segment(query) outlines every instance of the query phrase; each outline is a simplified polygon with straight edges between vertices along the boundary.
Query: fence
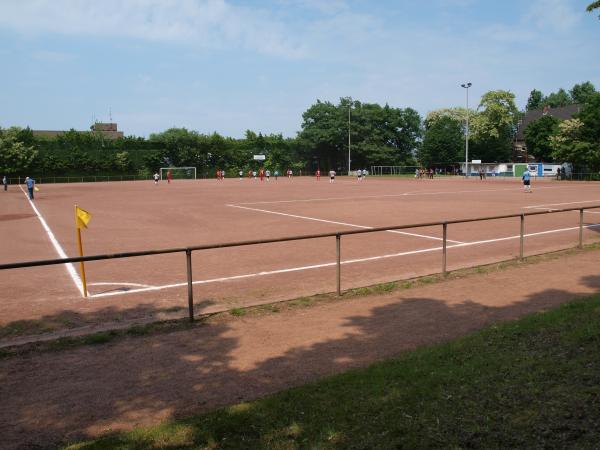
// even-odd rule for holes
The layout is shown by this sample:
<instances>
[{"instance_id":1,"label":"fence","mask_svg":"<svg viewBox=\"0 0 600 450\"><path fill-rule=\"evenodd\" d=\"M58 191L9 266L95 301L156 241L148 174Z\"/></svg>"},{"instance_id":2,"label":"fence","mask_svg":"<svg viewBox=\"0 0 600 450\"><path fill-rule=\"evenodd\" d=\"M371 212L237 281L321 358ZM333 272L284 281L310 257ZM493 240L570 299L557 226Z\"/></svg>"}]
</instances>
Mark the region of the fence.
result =
<instances>
[{"instance_id":1,"label":"fence","mask_svg":"<svg viewBox=\"0 0 600 450\"><path fill-rule=\"evenodd\" d=\"M72 183L95 182L127 181L148 180L152 179L152 176L132 175L108 175L104 176L100 175L96 176L58 176L38 177L34 175L32 176L38 184ZM17 177L15 178L8 178L8 184L19 184L24 183L25 177Z\"/></svg>"},{"instance_id":2,"label":"fence","mask_svg":"<svg viewBox=\"0 0 600 450\"><path fill-rule=\"evenodd\" d=\"M442 250L441 273L445 276L447 272L447 234L449 225L512 218L520 218L520 226L519 259L522 260L524 256L525 224L525 217L574 211L579 211L579 225L578 248L583 248L583 216L585 210L600 208L600 204L583 208L579 207L503 215L437 222L424 223L356 230L317 234L286 237L274 239L254 240L188 247L109 254L25 262L4 264L0 264L0 270L81 262L145 256L174 253L185 253L186 259L189 320L194 321L194 308L192 270L192 252L206 250L274 243L334 237L336 241L336 290L338 295L342 294L341 277L341 244L342 236L397 230L442 226Z\"/></svg>"}]
</instances>

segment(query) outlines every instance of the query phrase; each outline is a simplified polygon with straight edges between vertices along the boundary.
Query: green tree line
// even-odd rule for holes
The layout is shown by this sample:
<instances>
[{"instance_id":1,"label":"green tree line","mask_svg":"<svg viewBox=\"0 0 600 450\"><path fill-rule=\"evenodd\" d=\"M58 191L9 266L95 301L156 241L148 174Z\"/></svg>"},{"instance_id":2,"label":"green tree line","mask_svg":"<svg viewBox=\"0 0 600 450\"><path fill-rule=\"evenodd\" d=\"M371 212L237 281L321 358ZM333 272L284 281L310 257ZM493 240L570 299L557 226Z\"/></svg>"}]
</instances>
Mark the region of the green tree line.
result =
<instances>
[{"instance_id":1,"label":"green tree line","mask_svg":"<svg viewBox=\"0 0 600 450\"><path fill-rule=\"evenodd\" d=\"M524 113L516 107L514 93L498 89L483 94L475 111L460 107L439 109L429 112L424 119L414 109L360 102L349 97L341 98L337 104L318 100L303 113L300 132L288 139L280 134L265 135L248 130L241 140L216 134L204 134L183 128L174 128L151 134L148 138L131 136L120 139L108 139L99 133L71 130L53 138L36 137L29 128L0 128L0 173L11 176L65 176L130 174L149 176L161 167L196 166L198 176L212 176L217 168L229 173L261 167L283 171L289 168L311 172L317 169L347 172L349 155L351 169L368 168L373 165L418 165L426 167L455 164L464 160L464 150L467 113L469 117L469 158L491 162L509 162L517 123ZM539 160L551 160L576 162L593 170L600 168L600 95L589 81L574 86L568 93L562 89L547 96L533 89L526 108L547 104L549 98L566 97L570 103L577 102L581 107L580 112L564 124L549 116L545 116L529 125L525 132L529 153ZM253 161L254 154L265 154L265 161Z\"/></svg>"}]
</instances>

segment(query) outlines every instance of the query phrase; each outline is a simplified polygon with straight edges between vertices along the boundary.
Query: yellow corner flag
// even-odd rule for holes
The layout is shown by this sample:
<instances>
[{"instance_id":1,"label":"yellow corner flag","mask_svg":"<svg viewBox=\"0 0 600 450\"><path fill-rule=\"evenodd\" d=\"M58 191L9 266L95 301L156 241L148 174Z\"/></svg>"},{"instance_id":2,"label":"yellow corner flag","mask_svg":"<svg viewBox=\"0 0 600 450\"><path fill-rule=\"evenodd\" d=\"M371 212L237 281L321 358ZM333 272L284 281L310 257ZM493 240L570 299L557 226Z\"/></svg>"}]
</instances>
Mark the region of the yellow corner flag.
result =
<instances>
[{"instance_id":1,"label":"yellow corner flag","mask_svg":"<svg viewBox=\"0 0 600 450\"><path fill-rule=\"evenodd\" d=\"M76 225L78 229L85 228L87 228L87 225L91 218L91 214L88 212L76 206Z\"/></svg>"},{"instance_id":2,"label":"yellow corner flag","mask_svg":"<svg viewBox=\"0 0 600 450\"><path fill-rule=\"evenodd\" d=\"M79 253L80 257L84 257L81 237L81 228L86 228L91 218L91 214L75 205L75 214L77 234ZM82 260L80 263L82 279L83 289L83 296L86 297L88 296L87 286L85 272L84 262Z\"/></svg>"}]
</instances>

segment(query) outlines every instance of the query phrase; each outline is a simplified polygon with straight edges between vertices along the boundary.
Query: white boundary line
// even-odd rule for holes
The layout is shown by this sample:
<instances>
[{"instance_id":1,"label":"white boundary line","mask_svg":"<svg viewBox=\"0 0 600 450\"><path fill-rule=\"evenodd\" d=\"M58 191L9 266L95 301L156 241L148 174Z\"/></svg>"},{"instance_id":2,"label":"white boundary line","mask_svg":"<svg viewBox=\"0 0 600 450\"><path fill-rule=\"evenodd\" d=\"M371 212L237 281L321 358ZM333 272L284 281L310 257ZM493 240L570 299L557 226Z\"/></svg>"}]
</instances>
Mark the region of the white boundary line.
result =
<instances>
[{"instance_id":1,"label":"white boundary line","mask_svg":"<svg viewBox=\"0 0 600 450\"><path fill-rule=\"evenodd\" d=\"M288 200L279 200L269 201L249 202L237 203L237 205L263 205L268 204L291 203L313 202L337 200L375 199L380 198L384 198L408 196L429 195L438 195L455 194L491 192L521 191L522 189L520 183L518 187L514 187L498 189L469 190L449 191L437 191L433 192L421 191L412 191L396 194L389 194L365 196L339 197L334 197ZM572 186L537 186L535 190L544 189L568 189Z\"/></svg>"},{"instance_id":2,"label":"white boundary line","mask_svg":"<svg viewBox=\"0 0 600 450\"><path fill-rule=\"evenodd\" d=\"M591 203L600 202L600 200L588 200L584 201L567 202L559 203L545 204L528 206L522 207L525 209L544 209L544 207L553 206L557 206L568 205L586 203Z\"/></svg>"},{"instance_id":3,"label":"white boundary line","mask_svg":"<svg viewBox=\"0 0 600 450\"><path fill-rule=\"evenodd\" d=\"M94 282L96 283L91 283L88 285L93 286L108 286L112 285L125 286L132 286L148 288L149 287L154 287L154 286L146 284L135 283L125 282Z\"/></svg>"},{"instance_id":4,"label":"white boundary line","mask_svg":"<svg viewBox=\"0 0 600 450\"><path fill-rule=\"evenodd\" d=\"M227 204L226 206L231 207L266 213L314 221L345 226L363 229L373 229L374 227L353 224L316 218L285 213L267 210L263 209L253 208L231 204ZM442 238L396 230L386 230L386 232L429 239L441 241L444 239ZM464 244L464 242L451 240L449 239L446 241L459 244Z\"/></svg>"},{"instance_id":5,"label":"white boundary line","mask_svg":"<svg viewBox=\"0 0 600 450\"><path fill-rule=\"evenodd\" d=\"M47 233L48 237L55 249L60 258L68 258L67 254L66 254L56 238L39 211L31 200L30 200L28 195L19 184L19 187L26 197L29 203L36 214L42 226ZM72 263L66 263L65 266L75 285L80 292L82 296L84 295L83 290L83 285L81 280L76 270Z\"/></svg>"},{"instance_id":6,"label":"white boundary line","mask_svg":"<svg viewBox=\"0 0 600 450\"><path fill-rule=\"evenodd\" d=\"M191 283L196 285L230 281L271 275L285 273L335 266L336 262L325 263L291 268L268 271L203 280L195 281ZM442 250L443 246L424 249L362 258L341 261L342 265L359 263L396 257L405 256ZM138 293L152 291L157 291L171 288L187 286L187 282L174 284L137 289L123 292L112 292L92 295L90 296L95 298ZM447 246L447 249L471 246L503 241L510 240L519 239L521 235L515 235L506 237L458 244ZM573 227L525 234L524 237L529 237L567 231L578 230L579 226ZM599 227L600 223L584 226L584 228L590 228Z\"/></svg>"}]
</instances>

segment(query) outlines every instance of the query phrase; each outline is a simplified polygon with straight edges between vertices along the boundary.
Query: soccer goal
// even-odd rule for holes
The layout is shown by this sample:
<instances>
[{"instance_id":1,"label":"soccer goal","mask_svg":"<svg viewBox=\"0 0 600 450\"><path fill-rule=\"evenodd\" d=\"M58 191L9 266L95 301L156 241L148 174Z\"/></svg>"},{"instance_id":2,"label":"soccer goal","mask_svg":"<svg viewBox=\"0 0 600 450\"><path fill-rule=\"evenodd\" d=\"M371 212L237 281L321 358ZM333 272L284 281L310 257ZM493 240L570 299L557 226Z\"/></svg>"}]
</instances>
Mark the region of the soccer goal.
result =
<instances>
[{"instance_id":1,"label":"soccer goal","mask_svg":"<svg viewBox=\"0 0 600 450\"><path fill-rule=\"evenodd\" d=\"M371 166L371 174L374 175L384 176L395 175L399 175L414 174L416 168L420 168L417 166Z\"/></svg>"},{"instance_id":2,"label":"soccer goal","mask_svg":"<svg viewBox=\"0 0 600 450\"><path fill-rule=\"evenodd\" d=\"M161 180L167 179L167 173L171 172L172 179L196 179L196 167L170 167L166 168L160 168L160 176Z\"/></svg>"}]
</instances>

